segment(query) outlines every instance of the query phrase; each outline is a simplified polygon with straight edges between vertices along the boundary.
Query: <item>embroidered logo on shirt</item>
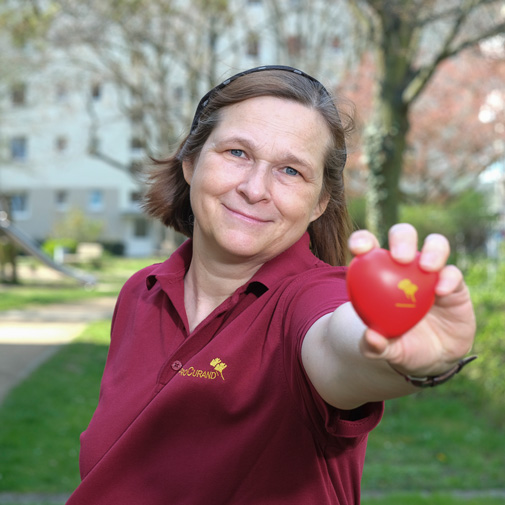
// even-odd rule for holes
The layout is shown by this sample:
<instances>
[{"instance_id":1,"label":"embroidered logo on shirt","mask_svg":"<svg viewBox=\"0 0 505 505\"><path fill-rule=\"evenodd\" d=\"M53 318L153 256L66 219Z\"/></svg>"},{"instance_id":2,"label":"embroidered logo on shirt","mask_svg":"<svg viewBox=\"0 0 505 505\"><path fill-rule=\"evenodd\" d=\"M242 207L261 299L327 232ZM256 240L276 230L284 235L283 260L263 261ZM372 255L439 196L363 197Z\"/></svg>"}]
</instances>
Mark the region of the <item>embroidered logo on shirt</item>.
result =
<instances>
[{"instance_id":1,"label":"embroidered logo on shirt","mask_svg":"<svg viewBox=\"0 0 505 505\"><path fill-rule=\"evenodd\" d=\"M216 372L220 373L221 376L223 380L225 380L222 371L228 366L218 358L216 358L211 361L210 365L213 366L216 371Z\"/></svg>"},{"instance_id":2,"label":"embroidered logo on shirt","mask_svg":"<svg viewBox=\"0 0 505 505\"><path fill-rule=\"evenodd\" d=\"M223 370L228 366L219 358L215 358L209 363L214 369L214 371L196 369L192 366L186 369L182 368L179 372L180 375L204 379L208 379L213 380L220 376L224 381Z\"/></svg>"}]
</instances>

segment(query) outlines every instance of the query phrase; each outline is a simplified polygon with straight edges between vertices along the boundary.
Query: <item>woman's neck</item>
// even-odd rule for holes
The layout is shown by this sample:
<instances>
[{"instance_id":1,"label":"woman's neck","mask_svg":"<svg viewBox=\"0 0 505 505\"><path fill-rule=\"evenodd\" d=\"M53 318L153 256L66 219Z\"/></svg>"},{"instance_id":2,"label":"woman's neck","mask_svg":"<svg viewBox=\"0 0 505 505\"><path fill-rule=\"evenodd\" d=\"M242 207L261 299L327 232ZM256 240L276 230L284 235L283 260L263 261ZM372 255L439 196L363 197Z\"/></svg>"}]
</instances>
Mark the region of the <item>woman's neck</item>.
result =
<instances>
[{"instance_id":1,"label":"woman's neck","mask_svg":"<svg viewBox=\"0 0 505 505\"><path fill-rule=\"evenodd\" d=\"M191 263L184 280L184 300L189 326L191 332L216 308L234 293L237 289L248 281L263 264L254 262L226 263L205 255L200 254L197 247L193 247L193 255Z\"/></svg>"}]
</instances>

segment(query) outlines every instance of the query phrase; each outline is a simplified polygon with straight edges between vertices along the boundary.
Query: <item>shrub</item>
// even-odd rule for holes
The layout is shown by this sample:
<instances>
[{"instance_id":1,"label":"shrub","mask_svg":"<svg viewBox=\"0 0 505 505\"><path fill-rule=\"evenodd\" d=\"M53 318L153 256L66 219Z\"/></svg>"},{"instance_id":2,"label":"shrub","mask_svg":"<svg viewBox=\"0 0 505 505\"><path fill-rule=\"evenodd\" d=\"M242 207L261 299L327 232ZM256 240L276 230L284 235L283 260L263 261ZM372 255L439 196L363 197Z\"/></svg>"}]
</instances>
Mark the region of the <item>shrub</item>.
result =
<instances>
[{"instance_id":1,"label":"shrub","mask_svg":"<svg viewBox=\"0 0 505 505\"><path fill-rule=\"evenodd\" d=\"M114 256L124 256L125 246L123 242L105 242L101 241L100 243L101 243L105 251L109 253Z\"/></svg>"},{"instance_id":2,"label":"shrub","mask_svg":"<svg viewBox=\"0 0 505 505\"><path fill-rule=\"evenodd\" d=\"M355 198L349 199L348 204L348 208L353 227L354 230L366 228L366 201L364 197Z\"/></svg>"},{"instance_id":3,"label":"shrub","mask_svg":"<svg viewBox=\"0 0 505 505\"><path fill-rule=\"evenodd\" d=\"M467 374L481 385L486 396L482 399L492 405L497 418L503 423L505 408L501 400L505 395L505 292L503 288L505 284L505 264L486 260L482 260L473 263L469 268L465 278L471 293L477 320L477 336L474 348L474 352L479 355L479 359L467 369Z\"/></svg>"},{"instance_id":4,"label":"shrub","mask_svg":"<svg viewBox=\"0 0 505 505\"><path fill-rule=\"evenodd\" d=\"M411 223L418 231L420 245L429 233L441 233L449 239L454 254L462 249L467 253L483 252L485 244L496 218L487 210L486 197L482 193L472 190L463 193L446 203L402 204L399 209L399 221ZM349 211L355 229L366 228L366 205L364 197L349 199Z\"/></svg>"},{"instance_id":5,"label":"shrub","mask_svg":"<svg viewBox=\"0 0 505 505\"><path fill-rule=\"evenodd\" d=\"M74 208L70 210L63 219L55 224L52 231L51 236L55 238L71 238L78 242L96 242L104 229L104 224L103 220L89 218L82 210Z\"/></svg>"},{"instance_id":6,"label":"shrub","mask_svg":"<svg viewBox=\"0 0 505 505\"><path fill-rule=\"evenodd\" d=\"M56 248L61 247L68 253L75 253L77 248L77 240L70 238L57 238L53 239L49 239L44 242L42 246L42 250L49 256L54 259L54 255Z\"/></svg>"}]
</instances>

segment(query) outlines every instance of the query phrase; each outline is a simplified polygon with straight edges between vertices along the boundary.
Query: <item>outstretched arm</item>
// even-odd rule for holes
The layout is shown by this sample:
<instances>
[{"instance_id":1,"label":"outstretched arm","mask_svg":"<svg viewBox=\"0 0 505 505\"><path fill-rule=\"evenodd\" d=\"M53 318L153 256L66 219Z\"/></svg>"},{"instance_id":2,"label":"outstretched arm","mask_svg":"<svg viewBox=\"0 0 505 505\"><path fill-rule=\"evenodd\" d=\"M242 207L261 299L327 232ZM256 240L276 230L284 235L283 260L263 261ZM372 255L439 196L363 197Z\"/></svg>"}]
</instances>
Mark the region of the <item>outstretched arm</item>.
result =
<instances>
[{"instance_id":1,"label":"outstretched arm","mask_svg":"<svg viewBox=\"0 0 505 505\"><path fill-rule=\"evenodd\" d=\"M308 376L316 389L326 402L338 408L351 409L368 402L388 399L409 394L417 390L399 374L421 377L443 374L457 365L458 361L471 350L475 333L475 319L469 292L458 269L446 264L450 252L449 243L445 237L436 234L428 236L421 250L420 267L427 271L439 272L439 279L435 289L435 303L425 317L414 327L398 338L389 339L366 327L348 302L334 312L319 319L308 331L302 346L302 360ZM417 233L411 225L400 224L391 228L389 235L390 254L400 263L411 263L417 254ZM348 242L353 255L365 254L379 244L371 233L363 230L354 233Z\"/></svg>"}]
</instances>

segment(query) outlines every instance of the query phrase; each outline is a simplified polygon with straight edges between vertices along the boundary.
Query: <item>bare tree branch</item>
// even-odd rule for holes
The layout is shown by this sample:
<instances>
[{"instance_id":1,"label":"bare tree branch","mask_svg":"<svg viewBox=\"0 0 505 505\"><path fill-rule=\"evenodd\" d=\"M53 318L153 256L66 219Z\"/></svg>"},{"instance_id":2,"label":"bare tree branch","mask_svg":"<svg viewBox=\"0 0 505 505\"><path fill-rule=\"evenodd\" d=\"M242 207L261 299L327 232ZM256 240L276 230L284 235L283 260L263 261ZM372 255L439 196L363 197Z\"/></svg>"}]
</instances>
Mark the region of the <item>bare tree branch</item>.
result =
<instances>
[{"instance_id":1,"label":"bare tree branch","mask_svg":"<svg viewBox=\"0 0 505 505\"><path fill-rule=\"evenodd\" d=\"M445 39L441 49L436 57L428 64L421 67L414 72L410 81L404 92L403 97L404 103L412 103L417 98L431 78L441 62L453 56L470 47L474 46L479 42L493 36L505 33L505 22L497 25L486 31L478 34L471 38L466 39L457 45L453 46L453 42L458 36L461 28L472 12L478 2L472 0L466 2L466 8L460 8L459 14L456 18L452 27Z\"/></svg>"}]
</instances>

